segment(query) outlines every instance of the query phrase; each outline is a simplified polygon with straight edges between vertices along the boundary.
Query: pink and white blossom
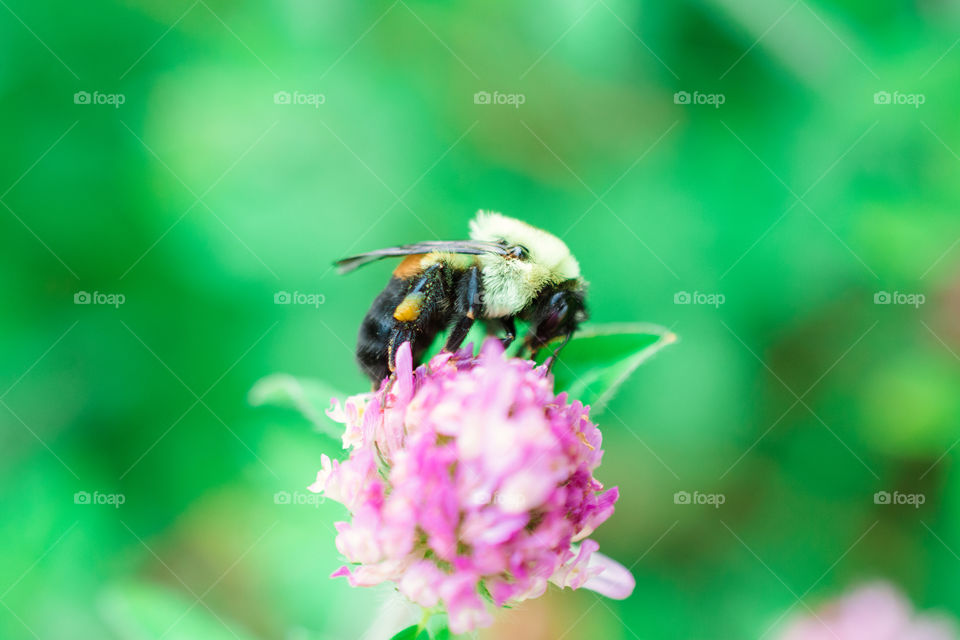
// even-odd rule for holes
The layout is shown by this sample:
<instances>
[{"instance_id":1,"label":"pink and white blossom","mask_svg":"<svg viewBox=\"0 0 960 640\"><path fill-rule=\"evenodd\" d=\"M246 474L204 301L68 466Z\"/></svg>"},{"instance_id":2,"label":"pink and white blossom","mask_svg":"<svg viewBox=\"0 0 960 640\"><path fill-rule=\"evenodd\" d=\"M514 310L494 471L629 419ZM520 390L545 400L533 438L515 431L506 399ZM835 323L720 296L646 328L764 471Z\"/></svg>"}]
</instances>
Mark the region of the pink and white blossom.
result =
<instances>
[{"instance_id":1,"label":"pink and white blossom","mask_svg":"<svg viewBox=\"0 0 960 640\"><path fill-rule=\"evenodd\" d=\"M910 602L898 589L888 583L878 582L863 585L814 612L798 616L789 623L779 636L779 640L956 640L960 637L956 626L952 620L943 615L915 612Z\"/></svg>"},{"instance_id":2,"label":"pink and white blossom","mask_svg":"<svg viewBox=\"0 0 960 640\"><path fill-rule=\"evenodd\" d=\"M613 513L618 489L607 489L592 475L602 459L601 434L588 417L588 407L553 392L550 374L530 361L505 358L498 340L488 340L477 358L468 348L455 353L443 353L413 371L409 344L402 345L397 354L397 371L374 393L360 394L334 406L327 414L345 424L344 447L350 449L349 459L339 463L323 456L316 482L309 488L347 506L351 521L337 523L337 548L351 564L334 573L361 587L392 581L407 598L426 608L445 607L451 632L460 633L493 623L484 598L499 606L542 595L550 582L569 588L587 587L614 598L625 598L633 591L634 581L628 570L596 552L599 545L586 537Z\"/></svg>"}]
</instances>

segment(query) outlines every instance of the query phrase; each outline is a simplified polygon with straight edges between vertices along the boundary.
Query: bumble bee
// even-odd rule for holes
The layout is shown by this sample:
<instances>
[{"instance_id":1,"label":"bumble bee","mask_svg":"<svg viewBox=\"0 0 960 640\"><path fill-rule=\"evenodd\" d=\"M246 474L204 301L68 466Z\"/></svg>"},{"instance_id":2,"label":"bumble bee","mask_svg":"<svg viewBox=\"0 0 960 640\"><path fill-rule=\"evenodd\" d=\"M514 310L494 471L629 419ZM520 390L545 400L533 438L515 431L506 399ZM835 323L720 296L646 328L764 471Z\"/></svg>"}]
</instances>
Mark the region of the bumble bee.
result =
<instances>
[{"instance_id":1,"label":"bumble bee","mask_svg":"<svg viewBox=\"0 0 960 640\"><path fill-rule=\"evenodd\" d=\"M491 334L502 329L504 347L512 343L516 336L515 320L529 322L530 328L522 347L533 354L556 338L563 340L554 353L555 357L587 316L585 301L586 281L581 277L579 264L563 241L551 234L519 220L496 213L480 211L470 223L470 239L461 241L430 241L377 250L345 258L336 262L341 274L383 258L405 256L396 268L386 288L377 296L360 327L356 355L361 369L376 385L394 369L396 349L404 342L410 342L416 365L437 335L446 328L450 330L444 349L450 351L458 349L476 320L483 320Z\"/></svg>"}]
</instances>

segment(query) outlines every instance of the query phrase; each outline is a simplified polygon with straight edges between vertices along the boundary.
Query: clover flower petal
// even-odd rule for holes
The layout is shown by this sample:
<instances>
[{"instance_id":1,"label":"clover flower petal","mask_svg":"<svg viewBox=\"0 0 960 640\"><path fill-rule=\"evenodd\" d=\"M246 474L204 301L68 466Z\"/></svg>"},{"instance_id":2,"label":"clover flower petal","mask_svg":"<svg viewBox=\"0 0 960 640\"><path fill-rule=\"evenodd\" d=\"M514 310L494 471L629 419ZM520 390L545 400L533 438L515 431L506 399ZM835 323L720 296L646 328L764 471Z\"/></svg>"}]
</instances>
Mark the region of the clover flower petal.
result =
<instances>
[{"instance_id":1,"label":"clover flower petal","mask_svg":"<svg viewBox=\"0 0 960 640\"><path fill-rule=\"evenodd\" d=\"M409 343L398 348L395 373L373 393L360 394L332 406L327 415L345 425L343 445L351 451L348 459L338 463L323 455L317 481L309 488L347 506L352 520L337 524L337 548L350 563L332 575L346 577L353 586L369 586L392 580L408 599L426 608L444 606L451 631L459 634L493 622L483 597L500 606L543 595L549 581L562 587L591 588L612 597L627 597L634 587L629 571L597 553L598 544L586 538L612 514L619 491L607 489L592 475L602 459L600 430L589 419L587 406L554 393L549 372L530 361L505 358L499 340L489 339L475 358L470 348L439 355L414 370Z\"/></svg>"}]
</instances>

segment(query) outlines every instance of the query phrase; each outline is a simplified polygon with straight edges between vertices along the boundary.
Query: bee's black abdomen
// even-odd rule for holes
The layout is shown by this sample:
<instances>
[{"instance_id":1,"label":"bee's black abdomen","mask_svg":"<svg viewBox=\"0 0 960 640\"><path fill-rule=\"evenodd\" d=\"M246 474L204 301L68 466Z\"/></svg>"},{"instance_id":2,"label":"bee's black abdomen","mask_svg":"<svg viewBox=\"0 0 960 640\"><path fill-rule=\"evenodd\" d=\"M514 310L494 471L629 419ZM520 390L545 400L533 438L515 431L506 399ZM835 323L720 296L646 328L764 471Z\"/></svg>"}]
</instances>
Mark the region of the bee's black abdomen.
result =
<instances>
[{"instance_id":1,"label":"bee's black abdomen","mask_svg":"<svg viewBox=\"0 0 960 640\"><path fill-rule=\"evenodd\" d=\"M393 316L394 310L402 302L410 287L408 280L394 277L383 291L377 296L362 323L359 331L356 356L360 367L365 374L376 383L389 375L388 358L390 337L397 324Z\"/></svg>"},{"instance_id":2,"label":"bee's black abdomen","mask_svg":"<svg viewBox=\"0 0 960 640\"><path fill-rule=\"evenodd\" d=\"M435 263L423 271L406 276L394 276L383 291L378 295L362 323L358 337L357 358L363 372L376 384L389 375L396 351L405 342L411 343L413 360L415 364L420 362L423 355L434 339L449 323L451 310L447 297L454 287L455 272L441 263Z\"/></svg>"}]
</instances>

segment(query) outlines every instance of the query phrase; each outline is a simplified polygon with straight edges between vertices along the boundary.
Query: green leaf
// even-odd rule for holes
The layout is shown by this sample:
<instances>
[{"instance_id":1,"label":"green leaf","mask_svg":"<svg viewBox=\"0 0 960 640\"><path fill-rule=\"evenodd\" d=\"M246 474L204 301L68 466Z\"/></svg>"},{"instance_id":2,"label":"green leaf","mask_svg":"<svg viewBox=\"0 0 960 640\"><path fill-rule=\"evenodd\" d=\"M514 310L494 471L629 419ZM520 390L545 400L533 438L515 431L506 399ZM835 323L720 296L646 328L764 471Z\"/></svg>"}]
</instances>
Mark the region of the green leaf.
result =
<instances>
[{"instance_id":1,"label":"green leaf","mask_svg":"<svg viewBox=\"0 0 960 640\"><path fill-rule=\"evenodd\" d=\"M658 326L640 323L592 325L577 333L562 351L557 361L552 368L557 392L567 391L570 397L590 405L594 414L601 413L624 381L645 361L666 346L677 341L677 336L666 329ZM544 362L551 354L549 347L538 354L538 362Z\"/></svg>"},{"instance_id":2,"label":"green leaf","mask_svg":"<svg viewBox=\"0 0 960 640\"><path fill-rule=\"evenodd\" d=\"M402 630L393 636L390 640L429 640L429 633L419 625L413 625Z\"/></svg>"},{"instance_id":3,"label":"green leaf","mask_svg":"<svg viewBox=\"0 0 960 640\"><path fill-rule=\"evenodd\" d=\"M254 384L248 395L248 400L252 406L274 406L295 409L321 431L336 438L342 436L342 428L325 415L325 410L330 407L331 399L335 397L345 398L346 394L340 393L324 382L319 380L300 378L287 374L274 374L263 378Z\"/></svg>"}]
</instances>

